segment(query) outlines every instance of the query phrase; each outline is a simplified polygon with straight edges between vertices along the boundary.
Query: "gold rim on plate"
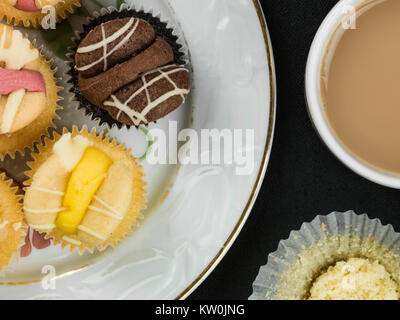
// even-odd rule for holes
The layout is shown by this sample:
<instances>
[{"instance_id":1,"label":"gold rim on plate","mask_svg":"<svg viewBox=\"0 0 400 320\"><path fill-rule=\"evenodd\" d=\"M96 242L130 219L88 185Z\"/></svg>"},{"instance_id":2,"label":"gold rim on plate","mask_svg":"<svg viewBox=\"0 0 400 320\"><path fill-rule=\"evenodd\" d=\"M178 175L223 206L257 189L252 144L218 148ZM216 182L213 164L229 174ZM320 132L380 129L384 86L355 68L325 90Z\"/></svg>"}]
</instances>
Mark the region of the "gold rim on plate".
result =
<instances>
[{"instance_id":1,"label":"gold rim on plate","mask_svg":"<svg viewBox=\"0 0 400 320\"><path fill-rule=\"evenodd\" d=\"M260 22L260 26L262 30L265 44L269 68L270 94L268 130L262 163L254 186L252 192L244 210L238 222L222 248L200 275L175 299L178 300L182 300L187 298L206 278L214 269L228 251L236 239L245 223L249 215L257 197L259 191L261 187L269 160L272 145L275 121L276 97L275 72L272 47L270 38L265 17L260 4L258 0L253 0L254 5Z\"/></svg>"},{"instance_id":2,"label":"gold rim on plate","mask_svg":"<svg viewBox=\"0 0 400 320\"><path fill-rule=\"evenodd\" d=\"M262 163L254 186L252 192L244 210L238 222L225 243L223 247L203 271L182 293L175 298L175 300L182 300L187 298L207 277L211 273L228 251L236 239L245 223L250 213L262 184L268 163L272 146L275 121L276 97L275 72L272 47L266 21L259 0L253 0L253 1L260 23L266 48L269 70L270 92L269 115L268 130ZM57 278L72 274L87 268L89 265L85 265L73 270L57 276ZM40 280L33 281L12 283L0 283L0 285L20 285L31 284L40 282Z\"/></svg>"}]
</instances>

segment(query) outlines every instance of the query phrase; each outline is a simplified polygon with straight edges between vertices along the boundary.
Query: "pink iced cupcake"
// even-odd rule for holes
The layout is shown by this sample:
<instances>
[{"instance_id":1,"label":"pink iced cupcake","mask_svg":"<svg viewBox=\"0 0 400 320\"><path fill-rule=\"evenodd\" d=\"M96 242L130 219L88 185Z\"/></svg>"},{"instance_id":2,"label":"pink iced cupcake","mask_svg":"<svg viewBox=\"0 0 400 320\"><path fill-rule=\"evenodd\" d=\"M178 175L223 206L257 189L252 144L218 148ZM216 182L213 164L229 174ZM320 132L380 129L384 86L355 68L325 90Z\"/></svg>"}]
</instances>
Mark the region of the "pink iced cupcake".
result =
<instances>
[{"instance_id":1,"label":"pink iced cupcake","mask_svg":"<svg viewBox=\"0 0 400 320\"><path fill-rule=\"evenodd\" d=\"M56 111L59 107L57 103L60 99L58 92L62 89L57 86L53 68L50 63L32 43L19 31L0 23L0 160L8 154L12 156L18 151L23 153L25 148L32 148L36 142L40 141L41 137L47 135L49 128L54 127L53 120L57 117Z\"/></svg>"},{"instance_id":2,"label":"pink iced cupcake","mask_svg":"<svg viewBox=\"0 0 400 320\"><path fill-rule=\"evenodd\" d=\"M42 19L51 12L47 7L53 7L56 14L56 20L58 22L66 18L73 13L76 8L80 6L80 0L2 0L0 3L0 18L6 20L8 23L27 27L40 28L42 21Z\"/></svg>"}]
</instances>

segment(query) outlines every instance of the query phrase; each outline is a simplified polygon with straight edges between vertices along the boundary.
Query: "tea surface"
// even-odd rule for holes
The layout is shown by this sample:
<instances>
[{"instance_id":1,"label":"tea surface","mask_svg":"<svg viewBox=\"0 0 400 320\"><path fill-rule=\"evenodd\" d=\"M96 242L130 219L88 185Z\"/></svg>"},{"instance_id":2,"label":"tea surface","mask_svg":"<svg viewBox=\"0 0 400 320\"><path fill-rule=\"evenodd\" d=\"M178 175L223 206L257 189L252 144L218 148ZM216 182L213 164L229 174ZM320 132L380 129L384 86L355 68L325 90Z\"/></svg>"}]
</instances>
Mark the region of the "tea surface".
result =
<instances>
[{"instance_id":1,"label":"tea surface","mask_svg":"<svg viewBox=\"0 0 400 320\"><path fill-rule=\"evenodd\" d=\"M350 29L345 30L340 26L331 40L324 58L321 71L321 91L325 112L332 129L345 147L358 158L379 169L400 175L400 0L377 0L358 9L358 15L356 21L356 30Z\"/></svg>"}]
</instances>

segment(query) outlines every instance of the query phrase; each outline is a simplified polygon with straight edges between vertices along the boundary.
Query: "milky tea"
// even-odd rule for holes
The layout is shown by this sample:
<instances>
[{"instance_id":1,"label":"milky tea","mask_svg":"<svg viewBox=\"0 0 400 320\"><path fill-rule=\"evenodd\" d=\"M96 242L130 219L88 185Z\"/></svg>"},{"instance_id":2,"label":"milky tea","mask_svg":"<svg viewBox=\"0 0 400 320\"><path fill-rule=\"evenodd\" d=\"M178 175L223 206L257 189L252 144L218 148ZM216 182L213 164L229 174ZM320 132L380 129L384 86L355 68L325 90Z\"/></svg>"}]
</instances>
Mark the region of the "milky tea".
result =
<instances>
[{"instance_id":1,"label":"milky tea","mask_svg":"<svg viewBox=\"0 0 400 320\"><path fill-rule=\"evenodd\" d=\"M371 0L363 3L356 10L355 29L347 28L342 23L336 30L328 45L321 65L320 86L321 96L325 113L331 128L339 140L349 152L362 161L383 171L400 175L400 0Z\"/></svg>"}]
</instances>

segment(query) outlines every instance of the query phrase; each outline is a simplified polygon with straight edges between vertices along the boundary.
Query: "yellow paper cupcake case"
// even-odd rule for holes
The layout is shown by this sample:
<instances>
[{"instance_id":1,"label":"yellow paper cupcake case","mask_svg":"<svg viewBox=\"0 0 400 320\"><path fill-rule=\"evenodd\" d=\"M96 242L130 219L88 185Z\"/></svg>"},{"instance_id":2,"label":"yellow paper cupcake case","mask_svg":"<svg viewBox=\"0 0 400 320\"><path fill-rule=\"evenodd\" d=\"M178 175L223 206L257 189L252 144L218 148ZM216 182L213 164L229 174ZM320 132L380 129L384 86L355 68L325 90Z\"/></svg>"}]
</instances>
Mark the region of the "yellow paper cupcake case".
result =
<instances>
[{"instance_id":1,"label":"yellow paper cupcake case","mask_svg":"<svg viewBox=\"0 0 400 320\"><path fill-rule=\"evenodd\" d=\"M0 1L0 19L7 21L7 23L12 24L16 26L20 26L36 28L41 28L41 23L43 18L48 14L47 12L43 13L41 11L35 12L28 12L17 9L13 6L11 1ZM81 5L79 0L62 0L55 5L56 21L59 22L65 19L75 11Z\"/></svg>"},{"instance_id":2,"label":"yellow paper cupcake case","mask_svg":"<svg viewBox=\"0 0 400 320\"><path fill-rule=\"evenodd\" d=\"M138 220L143 218L141 211L146 207L144 174L141 167L131 155L131 150L125 150L125 144L118 144L116 140L104 135L96 135L95 129L89 132L85 125L80 132L75 125L71 132L64 128L62 137L56 133L53 139L46 138L43 145L38 147L38 153L32 154L34 161L27 163L31 169L25 173L29 179L25 182L26 192L24 203L24 209L27 221L30 226L40 232L46 232L46 239L53 238L55 244L61 243L62 248L69 246L71 252L76 248L81 254L86 250L93 253L96 248L101 252L108 247L114 248L129 235L133 233L133 227L138 226ZM44 172L43 165L53 154L54 147L59 140L69 134L71 139L83 138L89 141L92 147L108 156L114 164L121 163L127 167L132 174L129 179L132 182L123 183L124 187L128 183L132 192L129 204L124 215L117 214L118 210L108 201L103 197L109 193L119 196L124 190L116 185L109 188L106 194L99 195L101 188L93 199L92 206L89 207L80 223L76 232L67 231L59 227L58 222L66 208L55 208L56 213L52 217L54 225L48 225L49 218L45 218L46 210L40 211L41 206L36 204L34 208L27 207L33 205L35 197L40 197L40 192L50 192L63 197L62 203L64 206L67 196L67 190L73 177L74 172L67 177L62 193L56 190L50 191L44 188L37 188L35 183L38 171ZM99 230L116 221L114 213L120 218L116 228L108 238L100 238L94 231ZM54 171L48 172L50 181L58 172ZM113 179L120 184L122 179L126 179L126 175L121 174L119 179ZM27 192L35 190L33 197ZM109 195L108 200L113 201L114 196ZM92 166L100 165L95 161ZM83 162L81 157L79 161L79 165ZM91 171L89 166L86 171ZM108 175L112 175L109 170ZM50 214L55 213L50 210Z\"/></svg>"},{"instance_id":3,"label":"yellow paper cupcake case","mask_svg":"<svg viewBox=\"0 0 400 320\"><path fill-rule=\"evenodd\" d=\"M22 196L17 194L18 192L18 187L14 186L12 180L7 178L4 173L0 173L0 273L1 275L7 271L10 265L18 259L21 247L24 245L27 231L27 226L24 221L24 216L22 210Z\"/></svg>"},{"instance_id":4,"label":"yellow paper cupcake case","mask_svg":"<svg viewBox=\"0 0 400 320\"><path fill-rule=\"evenodd\" d=\"M44 136L49 135L49 129L55 127L54 120L59 118L56 111L63 108L58 103L63 99L59 96L59 92L64 89L56 84L60 81L55 76L57 69L52 67L54 61L47 59L43 52L44 51L43 46L36 48L35 46L35 40L31 44L31 49L35 48L39 51L39 58L35 60L34 71L40 72L45 82L46 88L46 106L44 110L34 121L24 128L15 132L10 135L0 135L0 161L4 159L6 155L10 155L13 159L17 152L24 154L24 148L32 149L36 143L40 142L41 138ZM5 27L9 30L13 30L13 28L0 23L0 30Z\"/></svg>"}]
</instances>

